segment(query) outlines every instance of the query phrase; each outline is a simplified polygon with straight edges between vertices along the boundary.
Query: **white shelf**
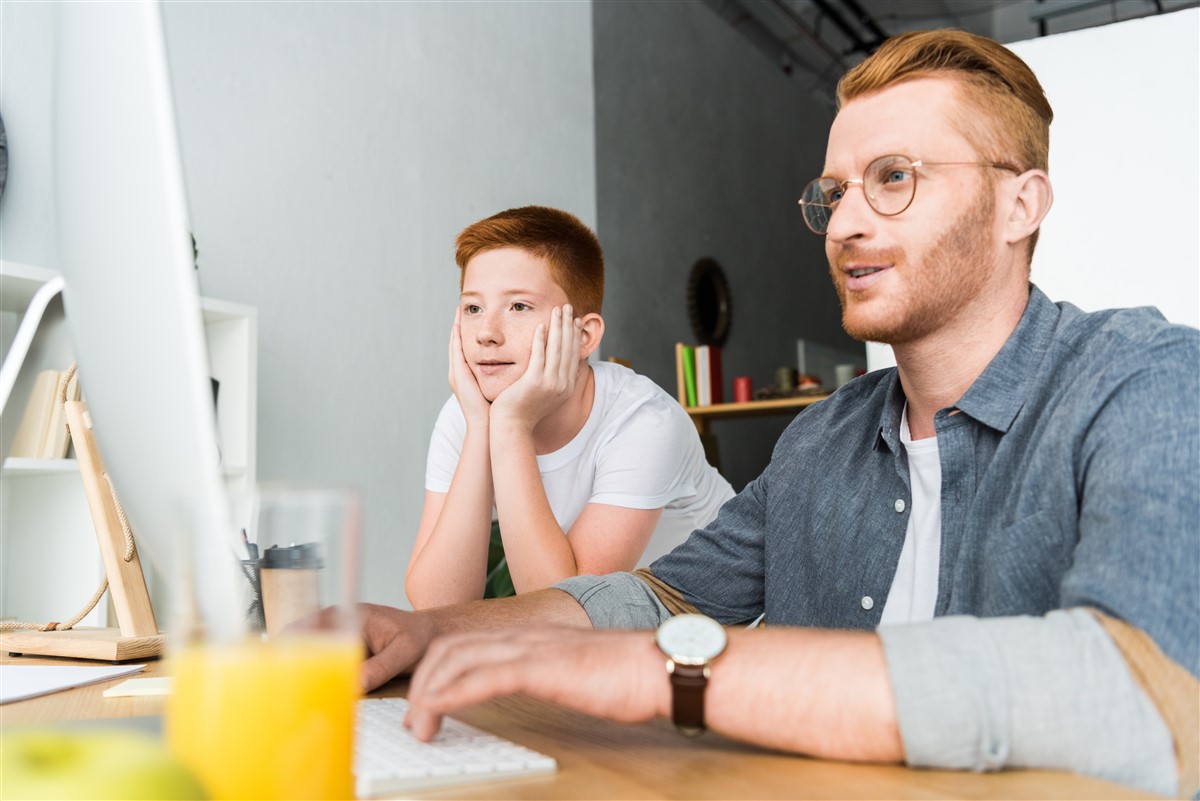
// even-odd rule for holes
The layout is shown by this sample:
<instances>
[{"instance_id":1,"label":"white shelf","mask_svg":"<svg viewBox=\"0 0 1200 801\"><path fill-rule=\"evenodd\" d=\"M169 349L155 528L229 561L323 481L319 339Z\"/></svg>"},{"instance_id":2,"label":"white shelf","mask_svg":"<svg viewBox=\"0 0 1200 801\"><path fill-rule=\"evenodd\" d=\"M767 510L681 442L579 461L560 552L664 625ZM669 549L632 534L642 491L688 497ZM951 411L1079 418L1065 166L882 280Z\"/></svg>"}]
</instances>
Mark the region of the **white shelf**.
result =
<instances>
[{"instance_id":1,"label":"white shelf","mask_svg":"<svg viewBox=\"0 0 1200 801\"><path fill-rule=\"evenodd\" d=\"M0 615L26 620L60 619L74 611L104 574L77 462L73 459L5 458L0 471ZM4 353L0 373L11 390L0 401L0 456L7 454L26 407L37 373L46 369L66 370L75 356L61 300L57 295L45 302L60 274L44 267L0 260L0 348ZM240 518L248 514L236 501L247 497L256 477L257 311L253 307L207 298L200 298L211 375L218 380L217 419L222 473ZM80 625L107 626L103 604L82 621ZM47 553L56 555L51 563L46 561Z\"/></svg>"},{"instance_id":2,"label":"white shelf","mask_svg":"<svg viewBox=\"0 0 1200 801\"><path fill-rule=\"evenodd\" d=\"M23 312L38 289L58 275L54 270L10 261L0 260L0 311L15 312Z\"/></svg>"},{"instance_id":3,"label":"white shelf","mask_svg":"<svg viewBox=\"0 0 1200 801\"><path fill-rule=\"evenodd\" d=\"M43 459L16 457L8 457L3 461L2 472L5 477L66 474L79 472L78 462L73 458L51 459Z\"/></svg>"}]
</instances>

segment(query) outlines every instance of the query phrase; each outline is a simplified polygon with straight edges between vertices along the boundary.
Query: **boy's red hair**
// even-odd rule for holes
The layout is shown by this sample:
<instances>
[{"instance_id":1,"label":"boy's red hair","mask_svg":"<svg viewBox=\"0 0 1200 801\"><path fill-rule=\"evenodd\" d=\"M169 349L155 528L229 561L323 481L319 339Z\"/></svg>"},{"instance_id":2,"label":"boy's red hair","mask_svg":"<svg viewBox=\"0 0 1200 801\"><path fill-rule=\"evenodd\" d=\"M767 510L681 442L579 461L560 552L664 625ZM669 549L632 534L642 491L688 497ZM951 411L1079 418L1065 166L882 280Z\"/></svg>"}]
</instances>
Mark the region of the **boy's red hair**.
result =
<instances>
[{"instance_id":1,"label":"boy's red hair","mask_svg":"<svg viewBox=\"0 0 1200 801\"><path fill-rule=\"evenodd\" d=\"M577 316L601 312L604 288L604 268L602 251L597 237L585 224L572 214L556 209L539 206L528 206L506 210L468 226L457 236L455 258L461 271L460 289L469 260L486 251L507 247L516 247L546 261L552 278L564 291Z\"/></svg>"}]
</instances>

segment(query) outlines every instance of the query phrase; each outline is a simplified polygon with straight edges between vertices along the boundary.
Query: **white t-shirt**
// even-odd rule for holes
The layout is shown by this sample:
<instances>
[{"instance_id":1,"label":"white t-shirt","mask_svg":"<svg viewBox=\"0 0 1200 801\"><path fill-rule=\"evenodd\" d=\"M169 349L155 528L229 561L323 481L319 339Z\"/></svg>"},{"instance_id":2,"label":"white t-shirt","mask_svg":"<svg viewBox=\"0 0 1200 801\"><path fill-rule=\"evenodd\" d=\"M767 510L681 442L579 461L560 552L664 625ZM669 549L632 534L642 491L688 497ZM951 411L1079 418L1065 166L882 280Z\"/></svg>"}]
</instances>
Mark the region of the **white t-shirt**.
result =
<instances>
[{"instance_id":1,"label":"white t-shirt","mask_svg":"<svg viewBox=\"0 0 1200 801\"><path fill-rule=\"evenodd\" d=\"M649 379L613 362L592 363L595 387L593 405L587 420L577 436L558 451L536 457L549 504L561 529L567 532L589 502L635 509L665 509L638 566L645 565L682 543L692 531L714 520L721 505L735 494L730 484L706 461L696 428L679 403ZM452 395L441 410L432 435L427 462L426 490L447 493L458 462L467 425L457 399Z\"/></svg>"},{"instance_id":2,"label":"white t-shirt","mask_svg":"<svg viewBox=\"0 0 1200 801\"><path fill-rule=\"evenodd\" d=\"M881 625L926 621L933 619L938 593L940 564L941 526L941 508L940 504L941 472L937 437L912 440L908 421L906 404L901 420L900 439L907 452L911 494L911 508L904 542L896 571L881 618Z\"/></svg>"}]
</instances>

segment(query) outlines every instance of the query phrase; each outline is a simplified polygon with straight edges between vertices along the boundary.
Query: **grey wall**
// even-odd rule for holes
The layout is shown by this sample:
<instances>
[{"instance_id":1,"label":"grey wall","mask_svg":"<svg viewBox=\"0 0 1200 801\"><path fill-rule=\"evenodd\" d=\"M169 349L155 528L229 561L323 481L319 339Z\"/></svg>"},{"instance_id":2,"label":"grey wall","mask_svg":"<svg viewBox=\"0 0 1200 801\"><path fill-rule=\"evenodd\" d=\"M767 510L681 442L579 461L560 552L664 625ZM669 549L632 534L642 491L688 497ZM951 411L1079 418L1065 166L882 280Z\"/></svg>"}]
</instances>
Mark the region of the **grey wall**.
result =
<instances>
[{"instance_id":1,"label":"grey wall","mask_svg":"<svg viewBox=\"0 0 1200 801\"><path fill-rule=\"evenodd\" d=\"M258 445L259 479L344 482L362 487L366 503L365 600L403 605L403 572L415 538L423 496L425 455L436 412L448 396L445 346L459 288L451 243L461 227L506 207L535 203L565 207L595 224L591 12L588 4L492 3L172 3L163 7L203 293L258 306L260 327Z\"/></svg>"},{"instance_id":2,"label":"grey wall","mask_svg":"<svg viewBox=\"0 0 1200 801\"><path fill-rule=\"evenodd\" d=\"M366 503L364 599L404 605L403 573L415 536L422 501L425 453L435 414L447 397L445 344L458 291L451 242L462 226L505 207L530 203L562 206L595 225L594 142L591 11L589 4L491 3L171 3L164 3L164 20L203 294L259 308L258 478L360 486ZM54 267L50 151L54 4L5 4L0 20L0 99L9 139L9 179L0 216L0 258Z\"/></svg>"},{"instance_id":3,"label":"grey wall","mask_svg":"<svg viewBox=\"0 0 1200 801\"><path fill-rule=\"evenodd\" d=\"M820 171L829 114L700 3L227 3L164 3L164 21L203 293L259 308L258 478L347 483L362 487L366 501L364 599L405 606L402 578L420 513L427 435L446 396L445 342L458 287L450 246L460 227L499 209L533 202L565 207L598 227L609 262L605 354L630 356L638 369L673 391L673 342L691 339L684 304L686 271L702 255L719 259L730 277L736 310L724 370L768 383L776 366L794 363L797 336L845 346L818 239L805 232L794 202L805 180ZM53 4L6 4L0 19L0 103L9 135L10 169L0 220L0 258L53 267L53 198L49 196ZM761 469L786 418L719 424L727 472L738 487Z\"/></svg>"},{"instance_id":4,"label":"grey wall","mask_svg":"<svg viewBox=\"0 0 1200 801\"><path fill-rule=\"evenodd\" d=\"M802 82L783 75L767 58L701 2L594 3L597 190L599 232L607 260L604 355L631 358L634 368L675 394L674 342L695 342L686 315L686 282L692 263L707 255L723 265L733 293L733 322L723 361L728 398L733 375L752 375L756 387L772 382L776 367L796 364L797 337L862 352L862 346L847 337L840 327L840 310L827 273L822 240L805 229L796 202L805 183L821 171L831 113L810 97ZM717 422L723 472L738 489L763 469L787 418Z\"/></svg>"}]
</instances>

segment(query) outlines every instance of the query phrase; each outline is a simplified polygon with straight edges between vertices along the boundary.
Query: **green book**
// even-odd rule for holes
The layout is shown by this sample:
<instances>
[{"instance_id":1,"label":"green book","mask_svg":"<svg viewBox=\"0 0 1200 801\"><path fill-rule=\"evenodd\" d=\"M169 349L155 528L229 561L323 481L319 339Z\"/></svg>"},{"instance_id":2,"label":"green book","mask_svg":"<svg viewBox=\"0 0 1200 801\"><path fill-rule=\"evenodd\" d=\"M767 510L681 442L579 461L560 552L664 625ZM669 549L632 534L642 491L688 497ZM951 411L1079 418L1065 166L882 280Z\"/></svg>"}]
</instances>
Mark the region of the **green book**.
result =
<instances>
[{"instance_id":1,"label":"green book","mask_svg":"<svg viewBox=\"0 0 1200 801\"><path fill-rule=\"evenodd\" d=\"M692 346L684 346L683 351L683 359L687 406L694 407L697 405L697 400L695 354L695 348Z\"/></svg>"}]
</instances>

